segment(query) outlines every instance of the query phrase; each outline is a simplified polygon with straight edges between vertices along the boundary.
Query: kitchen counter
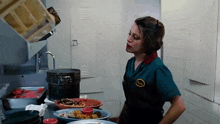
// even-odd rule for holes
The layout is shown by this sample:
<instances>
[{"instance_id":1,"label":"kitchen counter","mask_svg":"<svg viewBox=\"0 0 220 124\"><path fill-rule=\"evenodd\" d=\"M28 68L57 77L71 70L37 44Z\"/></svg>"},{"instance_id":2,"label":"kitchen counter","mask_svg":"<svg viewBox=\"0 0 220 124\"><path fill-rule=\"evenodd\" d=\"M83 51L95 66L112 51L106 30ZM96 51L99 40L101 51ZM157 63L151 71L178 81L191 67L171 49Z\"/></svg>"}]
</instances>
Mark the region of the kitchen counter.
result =
<instances>
[{"instance_id":1,"label":"kitchen counter","mask_svg":"<svg viewBox=\"0 0 220 124\"><path fill-rule=\"evenodd\" d=\"M42 124L43 124L43 119L54 118L58 118L52 114L54 113L54 112L58 110L60 110L60 108L53 103L47 103L49 102L45 103L43 103L47 105L47 109L46 107L44 115L41 119L42 119ZM68 123L61 120L58 119L58 123L56 124L65 124ZM16 112L14 111L22 111L25 109L14 109L10 111Z\"/></svg>"}]
</instances>

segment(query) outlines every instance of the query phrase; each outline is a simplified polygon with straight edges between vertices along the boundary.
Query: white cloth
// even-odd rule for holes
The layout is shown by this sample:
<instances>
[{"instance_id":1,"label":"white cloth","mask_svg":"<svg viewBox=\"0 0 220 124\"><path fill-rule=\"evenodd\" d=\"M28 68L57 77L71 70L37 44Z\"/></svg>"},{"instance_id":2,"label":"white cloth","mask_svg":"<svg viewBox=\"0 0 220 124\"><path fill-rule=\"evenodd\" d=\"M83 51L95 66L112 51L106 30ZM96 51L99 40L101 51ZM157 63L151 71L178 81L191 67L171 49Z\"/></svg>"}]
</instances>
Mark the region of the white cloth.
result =
<instances>
[{"instance_id":1,"label":"white cloth","mask_svg":"<svg viewBox=\"0 0 220 124\"><path fill-rule=\"evenodd\" d=\"M27 105L25 109L26 110L35 110L39 111L39 116L44 116L45 110L47 107L47 105L45 104L38 105L30 104L31 105Z\"/></svg>"},{"instance_id":2,"label":"white cloth","mask_svg":"<svg viewBox=\"0 0 220 124\"><path fill-rule=\"evenodd\" d=\"M44 101L46 103L56 103L52 101L47 98L45 98Z\"/></svg>"}]
</instances>

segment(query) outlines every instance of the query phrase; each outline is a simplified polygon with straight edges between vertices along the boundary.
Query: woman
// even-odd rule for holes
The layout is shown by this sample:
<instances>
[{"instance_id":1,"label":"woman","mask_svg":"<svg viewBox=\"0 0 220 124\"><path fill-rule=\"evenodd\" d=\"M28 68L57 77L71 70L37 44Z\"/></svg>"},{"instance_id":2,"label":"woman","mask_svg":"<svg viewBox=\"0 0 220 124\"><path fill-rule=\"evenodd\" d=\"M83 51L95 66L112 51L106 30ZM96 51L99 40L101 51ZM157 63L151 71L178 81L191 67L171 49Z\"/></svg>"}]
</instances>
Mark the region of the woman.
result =
<instances>
[{"instance_id":1,"label":"woman","mask_svg":"<svg viewBox=\"0 0 220 124\"><path fill-rule=\"evenodd\" d=\"M162 40L165 33L164 27L162 23L154 18L149 16L136 19L130 30L129 35L127 41L126 51L134 54L134 57L128 60L125 73L123 82L122 82L126 99L123 109L120 115L118 120L118 124L136 124L140 123L151 124L166 124L173 123L185 110L185 106L180 93L178 89L173 80L171 73L167 67L163 63L157 55L157 50L159 50L163 44ZM163 106L166 101L170 101L171 106L163 118Z\"/></svg>"}]
</instances>

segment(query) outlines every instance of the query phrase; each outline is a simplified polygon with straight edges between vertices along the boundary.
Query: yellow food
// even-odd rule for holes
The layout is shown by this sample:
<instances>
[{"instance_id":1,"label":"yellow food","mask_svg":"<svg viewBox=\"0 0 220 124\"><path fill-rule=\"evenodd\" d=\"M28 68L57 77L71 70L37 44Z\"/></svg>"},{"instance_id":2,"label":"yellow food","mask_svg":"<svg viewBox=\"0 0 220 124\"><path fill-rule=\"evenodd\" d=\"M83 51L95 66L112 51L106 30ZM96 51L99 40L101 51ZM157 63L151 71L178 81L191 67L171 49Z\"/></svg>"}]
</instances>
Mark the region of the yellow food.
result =
<instances>
[{"instance_id":1,"label":"yellow food","mask_svg":"<svg viewBox=\"0 0 220 124\"><path fill-rule=\"evenodd\" d=\"M92 113L91 118L96 119L98 118L98 115L97 114L93 114Z\"/></svg>"},{"instance_id":2,"label":"yellow food","mask_svg":"<svg viewBox=\"0 0 220 124\"><path fill-rule=\"evenodd\" d=\"M90 119L90 116L85 114L77 114L76 117L80 119Z\"/></svg>"},{"instance_id":3,"label":"yellow food","mask_svg":"<svg viewBox=\"0 0 220 124\"><path fill-rule=\"evenodd\" d=\"M76 116L77 114L81 114L81 111L80 110L76 110L72 113Z\"/></svg>"}]
</instances>

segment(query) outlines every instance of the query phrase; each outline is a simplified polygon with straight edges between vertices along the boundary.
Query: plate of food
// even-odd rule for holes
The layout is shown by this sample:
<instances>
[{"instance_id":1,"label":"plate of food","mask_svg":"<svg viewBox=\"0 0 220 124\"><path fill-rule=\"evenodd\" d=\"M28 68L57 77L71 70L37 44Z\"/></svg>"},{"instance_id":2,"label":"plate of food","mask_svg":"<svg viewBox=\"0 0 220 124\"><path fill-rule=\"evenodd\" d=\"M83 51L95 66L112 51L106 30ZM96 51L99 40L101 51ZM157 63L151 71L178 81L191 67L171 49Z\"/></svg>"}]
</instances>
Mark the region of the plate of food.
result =
<instances>
[{"instance_id":1,"label":"plate of food","mask_svg":"<svg viewBox=\"0 0 220 124\"><path fill-rule=\"evenodd\" d=\"M56 111L53 113L58 119L68 122L83 120L88 120L86 119L94 120L92 119L102 120L106 120L110 117L110 113L104 110L97 109L93 109L93 111L91 115L84 114L80 111L84 108L72 108L70 109L64 109Z\"/></svg>"},{"instance_id":2,"label":"plate of food","mask_svg":"<svg viewBox=\"0 0 220 124\"><path fill-rule=\"evenodd\" d=\"M60 107L60 109L76 108L90 107L94 108L98 108L104 104L101 101L93 99L85 98L64 98L60 100L56 100L55 103L55 104Z\"/></svg>"}]
</instances>

